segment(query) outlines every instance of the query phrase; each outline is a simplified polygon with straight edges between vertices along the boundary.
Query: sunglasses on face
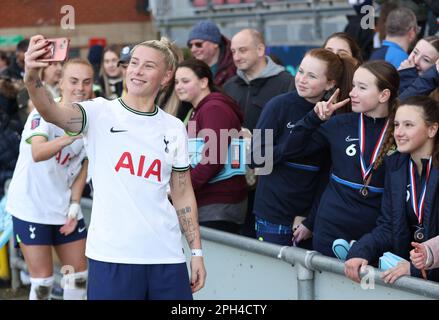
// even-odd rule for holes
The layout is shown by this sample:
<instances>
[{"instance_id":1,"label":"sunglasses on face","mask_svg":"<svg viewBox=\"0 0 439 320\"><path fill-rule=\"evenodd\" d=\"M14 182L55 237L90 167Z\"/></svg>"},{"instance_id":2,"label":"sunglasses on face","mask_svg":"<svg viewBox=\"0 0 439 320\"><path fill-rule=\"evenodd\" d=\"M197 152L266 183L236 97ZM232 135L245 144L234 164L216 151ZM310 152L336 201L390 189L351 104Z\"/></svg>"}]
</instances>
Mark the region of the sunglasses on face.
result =
<instances>
[{"instance_id":1,"label":"sunglasses on face","mask_svg":"<svg viewBox=\"0 0 439 320\"><path fill-rule=\"evenodd\" d=\"M197 48L201 48L203 45L204 41L200 42L196 42L190 43L188 44L188 48L191 49L194 45Z\"/></svg>"}]
</instances>

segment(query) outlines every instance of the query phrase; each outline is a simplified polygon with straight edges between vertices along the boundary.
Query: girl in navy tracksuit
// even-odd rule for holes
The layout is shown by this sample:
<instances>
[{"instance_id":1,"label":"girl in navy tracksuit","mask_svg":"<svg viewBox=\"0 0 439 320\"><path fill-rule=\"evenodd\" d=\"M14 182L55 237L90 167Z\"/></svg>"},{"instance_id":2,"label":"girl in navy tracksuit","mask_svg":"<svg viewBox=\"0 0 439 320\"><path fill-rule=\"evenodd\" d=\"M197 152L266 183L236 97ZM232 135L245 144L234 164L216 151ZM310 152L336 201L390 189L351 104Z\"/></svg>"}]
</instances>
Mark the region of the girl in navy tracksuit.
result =
<instances>
[{"instance_id":1,"label":"girl in navy tracksuit","mask_svg":"<svg viewBox=\"0 0 439 320\"><path fill-rule=\"evenodd\" d=\"M334 104L331 100L327 102L319 102L314 109L305 116L295 127L284 143L284 157L298 157L317 153L326 148L330 149L332 164L329 182L321 198L313 228L313 245L314 249L328 256L334 256L332 249L332 244L335 239L342 238L349 241L358 239L364 234L372 230L379 212L383 190L384 176L384 167L378 165L377 156L382 144L387 124L388 111L395 108L399 82L399 77L395 68L387 62L381 61L372 61L361 65L354 75L353 82L353 88L350 94L353 113L338 115L323 123L342 103Z\"/></svg>"},{"instance_id":2,"label":"girl in navy tracksuit","mask_svg":"<svg viewBox=\"0 0 439 320\"><path fill-rule=\"evenodd\" d=\"M381 212L376 225L372 232L365 235L353 245L349 252L345 267L345 272L348 277L356 281L360 281L358 271L361 266L376 261L384 252L389 251L406 259L395 267L384 272L383 277L385 282L393 283L397 278L404 275L421 276L421 272L408 262L411 245L417 246L412 242L422 242L439 235L439 137L437 133L439 122L439 104L432 99L424 96L416 96L405 100L398 109L389 129L389 139L390 143L396 142L398 151L385 159L386 171L385 189ZM429 280L439 281L439 269L434 269L425 274Z\"/></svg>"},{"instance_id":3,"label":"girl in navy tracksuit","mask_svg":"<svg viewBox=\"0 0 439 320\"><path fill-rule=\"evenodd\" d=\"M269 101L265 107L255 128L263 131L260 142L256 137L258 135L254 132L253 147L254 151L261 150L265 151L271 142L265 140L267 130L273 130L273 154L272 161L273 171L268 175L259 175L253 211L256 216L256 234L258 239L282 245L293 245L292 238L293 233L292 228L293 222L296 216L306 216L311 208L319 181L322 174L320 169L323 163L329 161L329 155L313 155L309 157L299 157L291 161L287 158L283 157L280 142L292 129L299 120L312 110L315 104L322 99L326 92L337 86L341 86L343 95L347 97L351 84L355 61L348 57L341 58L328 50L322 49L313 49L306 54L300 65L295 79L296 91L278 96ZM268 172L270 159L258 165L265 165ZM265 156L270 157L266 152Z\"/></svg>"},{"instance_id":4,"label":"girl in navy tracksuit","mask_svg":"<svg viewBox=\"0 0 439 320\"><path fill-rule=\"evenodd\" d=\"M421 75L426 72L429 68L433 66L439 58L439 36L430 36L419 40L407 59L403 61L398 69L400 76L400 92L402 92L406 89Z\"/></svg>"}]
</instances>

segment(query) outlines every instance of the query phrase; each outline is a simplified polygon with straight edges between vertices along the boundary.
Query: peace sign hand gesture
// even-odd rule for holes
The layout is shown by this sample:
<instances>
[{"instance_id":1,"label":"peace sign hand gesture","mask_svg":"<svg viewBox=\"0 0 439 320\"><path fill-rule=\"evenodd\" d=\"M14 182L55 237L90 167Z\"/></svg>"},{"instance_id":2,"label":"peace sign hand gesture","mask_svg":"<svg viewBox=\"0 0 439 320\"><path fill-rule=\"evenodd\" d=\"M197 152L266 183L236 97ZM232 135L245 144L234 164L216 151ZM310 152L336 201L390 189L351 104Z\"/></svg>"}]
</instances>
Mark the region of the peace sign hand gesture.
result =
<instances>
[{"instance_id":1,"label":"peace sign hand gesture","mask_svg":"<svg viewBox=\"0 0 439 320\"><path fill-rule=\"evenodd\" d=\"M336 110L347 104L350 100L349 98L337 103L332 102L335 101L339 93L340 89L337 89L328 101L321 101L316 104L314 108L314 110L317 115L322 121L326 121Z\"/></svg>"}]
</instances>

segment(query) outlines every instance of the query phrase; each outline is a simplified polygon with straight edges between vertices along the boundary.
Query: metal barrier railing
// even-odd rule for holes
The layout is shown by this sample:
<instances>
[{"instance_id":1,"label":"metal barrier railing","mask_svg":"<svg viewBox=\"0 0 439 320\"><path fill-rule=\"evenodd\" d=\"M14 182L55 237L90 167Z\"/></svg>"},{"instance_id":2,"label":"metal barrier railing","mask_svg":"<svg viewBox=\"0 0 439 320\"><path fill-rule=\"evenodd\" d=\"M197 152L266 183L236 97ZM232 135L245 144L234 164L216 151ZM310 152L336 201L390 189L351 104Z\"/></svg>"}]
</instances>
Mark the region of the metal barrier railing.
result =
<instances>
[{"instance_id":1,"label":"metal barrier railing","mask_svg":"<svg viewBox=\"0 0 439 320\"><path fill-rule=\"evenodd\" d=\"M201 227L202 239L224 245L231 249L235 248L281 260L297 267L298 294L297 299L313 300L317 297L314 291L315 272L327 272L333 274L344 276L344 263L334 258L325 256L315 251L310 251L294 247L285 247L248 238L212 229ZM435 282L408 276L401 277L393 285L385 284L381 277L381 271L369 266L367 271L361 273L362 277L367 276L372 277L371 281L380 286L391 289L396 289L403 292L412 293L420 297L439 299L439 284ZM348 278L344 278L349 282ZM354 295L351 299L355 299Z\"/></svg>"},{"instance_id":2,"label":"metal barrier railing","mask_svg":"<svg viewBox=\"0 0 439 320\"><path fill-rule=\"evenodd\" d=\"M9 242L9 261L11 276L11 286L12 290L16 290L21 286L20 275L20 271L26 271L27 273L27 266L25 262L22 258L18 256L17 251L17 250L14 246L14 240L12 236Z\"/></svg>"},{"instance_id":3,"label":"metal barrier railing","mask_svg":"<svg viewBox=\"0 0 439 320\"><path fill-rule=\"evenodd\" d=\"M202 239L208 241L227 246L231 250L234 248L261 255L281 260L289 264L298 266L297 272L298 290L297 299L312 300L316 298L316 294L314 291L315 271L321 271L344 276L344 264L336 259L324 256L315 251L310 251L299 248L291 247L284 247L229 233L203 227L201 227L201 231ZM388 285L384 283L380 276L380 270L373 268L373 280L376 284L410 293L427 298L439 299L439 285L438 283L417 278L406 276L400 278L392 285ZM27 266L23 260L17 256L17 252L11 239L9 246L10 250L11 285L12 289L17 289L20 285L20 270L27 270ZM92 204L92 200L83 198L81 201L81 205L85 221L89 225ZM363 272L360 276L365 276L367 272Z\"/></svg>"},{"instance_id":4,"label":"metal barrier railing","mask_svg":"<svg viewBox=\"0 0 439 320\"><path fill-rule=\"evenodd\" d=\"M340 275L344 277L344 264L336 259L324 256L315 251L310 251L299 248L291 247L284 247L229 233L203 227L201 227L201 235L203 240L215 242L233 248L238 248L250 252L278 259L290 264L298 264L297 278L298 282L298 299L315 299L316 295L314 291L314 271L325 271L334 274ZM370 267L373 271L373 281L378 285L411 293L428 298L439 299L439 284L435 282L425 280L413 277L406 276L399 279L392 285L385 284L381 277L381 271L377 269ZM82 199L81 203L84 217L88 225L91 211L92 200L88 199ZM361 276L371 275L368 272L363 272Z\"/></svg>"}]
</instances>

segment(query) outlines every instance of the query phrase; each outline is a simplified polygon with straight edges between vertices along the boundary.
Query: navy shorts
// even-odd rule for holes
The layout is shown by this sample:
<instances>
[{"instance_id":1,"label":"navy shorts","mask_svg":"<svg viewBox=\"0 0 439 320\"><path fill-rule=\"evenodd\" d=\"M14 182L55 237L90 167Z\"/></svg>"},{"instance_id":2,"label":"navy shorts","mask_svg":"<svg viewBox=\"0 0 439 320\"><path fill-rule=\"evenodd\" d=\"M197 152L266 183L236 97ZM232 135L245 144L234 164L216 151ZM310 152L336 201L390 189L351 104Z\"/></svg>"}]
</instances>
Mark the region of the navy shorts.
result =
<instances>
[{"instance_id":1,"label":"navy shorts","mask_svg":"<svg viewBox=\"0 0 439 320\"><path fill-rule=\"evenodd\" d=\"M87 298L89 300L193 300L187 267L186 263L170 264L124 264L104 262L89 259Z\"/></svg>"},{"instance_id":2,"label":"navy shorts","mask_svg":"<svg viewBox=\"0 0 439 320\"><path fill-rule=\"evenodd\" d=\"M66 236L60 233L59 229L63 226L61 225L40 224L21 220L13 216L13 227L15 244L16 248L20 242L26 245L51 245L55 246L76 241L87 237L87 230L83 219L79 220L76 229L70 234Z\"/></svg>"}]
</instances>

